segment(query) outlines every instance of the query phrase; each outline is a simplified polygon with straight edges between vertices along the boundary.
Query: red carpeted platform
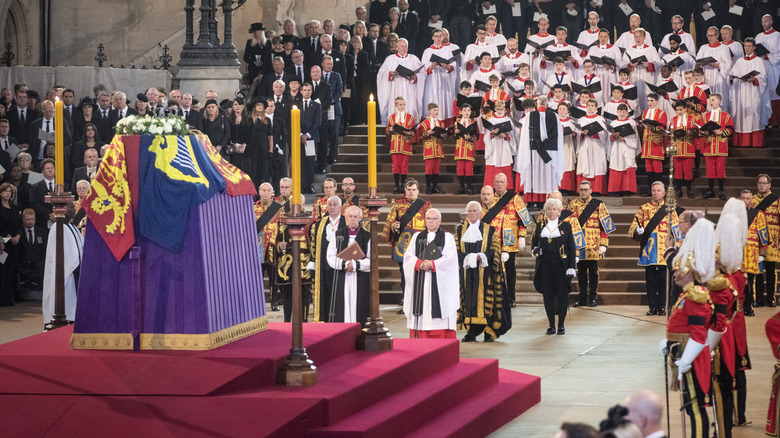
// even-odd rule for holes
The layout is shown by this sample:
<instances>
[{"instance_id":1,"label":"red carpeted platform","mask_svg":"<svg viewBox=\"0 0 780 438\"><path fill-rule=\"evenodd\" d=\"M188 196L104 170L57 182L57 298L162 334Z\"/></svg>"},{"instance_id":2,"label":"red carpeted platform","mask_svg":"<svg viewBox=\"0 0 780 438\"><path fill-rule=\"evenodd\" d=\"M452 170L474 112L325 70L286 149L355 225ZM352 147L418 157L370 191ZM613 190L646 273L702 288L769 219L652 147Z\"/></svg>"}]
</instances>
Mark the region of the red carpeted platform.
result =
<instances>
[{"instance_id":1,"label":"red carpeted platform","mask_svg":"<svg viewBox=\"0 0 780 438\"><path fill-rule=\"evenodd\" d=\"M354 351L355 339L359 332L358 324L305 324L304 344L319 370L319 383L307 389L274 386L275 370L290 348L290 324L271 324L268 330L215 350L192 352L71 350L68 344L71 330L64 328L0 346L0 407L3 436L244 436L398 436L414 434L421 436L485 436L540 401L540 378L499 369L497 360L460 359L458 341L395 339L392 352L378 353Z\"/></svg>"}]
</instances>

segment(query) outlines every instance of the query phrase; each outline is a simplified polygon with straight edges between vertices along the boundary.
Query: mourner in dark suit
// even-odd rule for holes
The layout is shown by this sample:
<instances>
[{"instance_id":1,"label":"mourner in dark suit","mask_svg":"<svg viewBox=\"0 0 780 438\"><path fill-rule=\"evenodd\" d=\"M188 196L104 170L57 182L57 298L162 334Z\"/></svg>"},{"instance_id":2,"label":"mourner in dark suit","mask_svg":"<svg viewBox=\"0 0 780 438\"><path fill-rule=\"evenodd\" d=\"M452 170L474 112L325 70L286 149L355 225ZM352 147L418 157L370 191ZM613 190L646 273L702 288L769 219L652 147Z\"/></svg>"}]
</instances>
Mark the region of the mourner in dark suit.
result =
<instances>
[{"instance_id":1,"label":"mourner in dark suit","mask_svg":"<svg viewBox=\"0 0 780 438\"><path fill-rule=\"evenodd\" d=\"M115 134L115 126L120 120L128 116L137 114L136 110L128 106L126 95L124 92L119 91L114 94L114 106L109 112L109 117L108 122L111 127L112 135ZM109 143L112 139L112 138L100 139Z\"/></svg>"},{"instance_id":2,"label":"mourner in dark suit","mask_svg":"<svg viewBox=\"0 0 780 438\"><path fill-rule=\"evenodd\" d=\"M332 48L332 40L330 36L326 35L321 36L322 49L319 53L313 54L308 63L309 67L316 65L322 67L322 61L325 56L328 55L333 59L333 67L332 71L338 72L342 77L342 78L346 76L347 71L345 58L342 53Z\"/></svg>"},{"instance_id":3,"label":"mourner in dark suit","mask_svg":"<svg viewBox=\"0 0 780 438\"><path fill-rule=\"evenodd\" d=\"M54 114L54 104L50 101L44 101L41 105L43 116L32 123L28 134L29 144L28 152L32 157L33 166L38 169L38 165L44 157L44 147L46 142L39 139L39 134L41 130L52 133L59 128L55 125ZM70 153L72 140L72 135L66 123L64 123L64 152L66 163L70 161ZM65 175L66 179L68 179L68 175ZM65 172L69 172L69 169Z\"/></svg>"},{"instance_id":4,"label":"mourner in dark suit","mask_svg":"<svg viewBox=\"0 0 780 438\"><path fill-rule=\"evenodd\" d=\"M291 76L285 73L285 65L283 59L277 58L272 61L273 71L264 75L255 89L253 97L266 97L273 94L273 83L277 80L283 80L286 84L289 80Z\"/></svg>"},{"instance_id":5,"label":"mourner in dark suit","mask_svg":"<svg viewBox=\"0 0 780 438\"><path fill-rule=\"evenodd\" d=\"M193 99L191 94L183 93L180 102L179 114L183 117L189 125L194 126L197 130L202 130L202 116L200 112L192 109L192 103Z\"/></svg>"},{"instance_id":6,"label":"mourner in dark suit","mask_svg":"<svg viewBox=\"0 0 780 438\"><path fill-rule=\"evenodd\" d=\"M395 29L400 38L406 38L409 42L409 53L418 54L417 50L418 46L425 46L424 42L417 44L420 24L418 13L410 10L409 0L399 0L398 7L400 12L399 21L399 26ZM403 34L398 33L401 28L403 25ZM419 40L425 42L428 40Z\"/></svg>"},{"instance_id":7,"label":"mourner in dark suit","mask_svg":"<svg viewBox=\"0 0 780 438\"><path fill-rule=\"evenodd\" d=\"M373 0L369 7L369 19L371 23L382 23L389 20L389 16L388 18L390 9L397 6L397 0Z\"/></svg>"},{"instance_id":8,"label":"mourner in dark suit","mask_svg":"<svg viewBox=\"0 0 780 438\"><path fill-rule=\"evenodd\" d=\"M301 94L303 98L301 118L301 153L303 165L302 174L302 191L305 193L315 193L312 187L314 171L314 156L307 156L305 152L306 141L312 140L317 144L320 140L320 129L322 125L322 108L320 104L312 99L312 84L306 83L301 87ZM319 69L319 67L314 68Z\"/></svg>"},{"instance_id":9,"label":"mourner in dark suit","mask_svg":"<svg viewBox=\"0 0 780 438\"><path fill-rule=\"evenodd\" d=\"M330 85L334 117L331 120L328 116L329 124L329 148L328 155L325 162L331 164L336 162L338 157L338 143L343 112L341 101L342 94L344 89L344 85L342 81L342 76L338 73L334 71L330 71L333 60L327 57L323 59L323 79Z\"/></svg>"},{"instance_id":10,"label":"mourner in dark suit","mask_svg":"<svg viewBox=\"0 0 780 438\"><path fill-rule=\"evenodd\" d=\"M291 57L292 61L291 65L286 67L285 72L288 76L296 76L301 84L310 80L307 66L304 63L304 56L302 51L298 50L293 50Z\"/></svg>"},{"instance_id":11,"label":"mourner in dark suit","mask_svg":"<svg viewBox=\"0 0 780 438\"><path fill-rule=\"evenodd\" d=\"M287 163L290 152L289 145L289 126L286 121L284 103L277 105L274 98L269 98L267 115L270 126L269 131L272 135L274 144L272 157L271 182L276 192L279 190L279 180L287 175Z\"/></svg>"},{"instance_id":12,"label":"mourner in dark suit","mask_svg":"<svg viewBox=\"0 0 780 438\"><path fill-rule=\"evenodd\" d=\"M11 158L8 149L14 145L18 145L18 140L9 135L10 127L9 123L7 119L0 119L0 164L6 173L9 172L11 162ZM7 180L8 175L5 175Z\"/></svg>"},{"instance_id":13,"label":"mourner in dark suit","mask_svg":"<svg viewBox=\"0 0 780 438\"><path fill-rule=\"evenodd\" d=\"M557 333L561 335L565 334L564 322L567 312L571 278L575 275L575 265L576 251L571 224L559 219L562 206L559 200L552 198L547 200L544 206L544 211L546 220L538 225L534 233L532 241L532 253L536 258L536 267L534 279L535 290L542 294L549 324L546 334L550 335L556 333L555 315L558 316Z\"/></svg>"},{"instance_id":14,"label":"mourner in dark suit","mask_svg":"<svg viewBox=\"0 0 780 438\"><path fill-rule=\"evenodd\" d=\"M31 185L30 194L30 206L35 211L36 219L36 225L45 229L49 229L48 222L51 218L52 210L52 204L46 203L45 198L47 194L54 191L55 165L53 159L47 158L42 161L41 166L43 180Z\"/></svg>"},{"instance_id":15,"label":"mourner in dark suit","mask_svg":"<svg viewBox=\"0 0 780 438\"><path fill-rule=\"evenodd\" d=\"M327 157L330 150L330 126L328 118L328 113L333 102L332 90L329 84L324 81L322 77L322 69L318 66L312 66L310 71L312 90L312 100L319 102L322 111L320 132L316 151L318 168L315 170L322 174L326 173L326 167L329 163Z\"/></svg>"},{"instance_id":16,"label":"mourner in dark suit","mask_svg":"<svg viewBox=\"0 0 780 438\"><path fill-rule=\"evenodd\" d=\"M19 274L20 283L33 283L32 286L42 286L45 263L45 256L47 245L47 237L48 233L45 227L36 226L36 214L30 209L26 209L22 215L22 227L19 231L20 237L18 247L17 267Z\"/></svg>"},{"instance_id":17,"label":"mourner in dark suit","mask_svg":"<svg viewBox=\"0 0 780 438\"><path fill-rule=\"evenodd\" d=\"M39 112L27 108L28 99L26 91L19 91L16 95L16 106L13 106L7 110L7 115L10 125L10 134L19 141L18 145L22 150L29 145L29 133L32 122L41 117Z\"/></svg>"},{"instance_id":18,"label":"mourner in dark suit","mask_svg":"<svg viewBox=\"0 0 780 438\"><path fill-rule=\"evenodd\" d=\"M78 181L85 180L91 183L96 175L98 168L98 155L96 149L87 149L84 153L83 160L84 166L79 167L74 170L71 186L71 193L77 193L76 189Z\"/></svg>"}]
</instances>

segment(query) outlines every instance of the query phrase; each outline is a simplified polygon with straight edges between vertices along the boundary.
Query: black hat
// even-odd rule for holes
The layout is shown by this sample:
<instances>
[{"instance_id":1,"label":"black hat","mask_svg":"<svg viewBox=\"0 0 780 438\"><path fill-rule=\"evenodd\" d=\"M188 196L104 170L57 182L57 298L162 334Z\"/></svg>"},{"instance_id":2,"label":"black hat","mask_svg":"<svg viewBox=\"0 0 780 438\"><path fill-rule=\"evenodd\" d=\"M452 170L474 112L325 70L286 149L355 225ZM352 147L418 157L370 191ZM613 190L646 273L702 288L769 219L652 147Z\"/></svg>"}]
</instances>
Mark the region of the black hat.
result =
<instances>
[{"instance_id":1,"label":"black hat","mask_svg":"<svg viewBox=\"0 0 780 438\"><path fill-rule=\"evenodd\" d=\"M214 99L208 99L205 104L204 107L206 107L212 104L213 104L218 107L220 107L219 106L218 102Z\"/></svg>"},{"instance_id":2,"label":"black hat","mask_svg":"<svg viewBox=\"0 0 780 438\"><path fill-rule=\"evenodd\" d=\"M286 83L289 87L289 83L294 81L302 85L300 77L296 75L291 75L287 78L286 79Z\"/></svg>"},{"instance_id":3,"label":"black hat","mask_svg":"<svg viewBox=\"0 0 780 438\"><path fill-rule=\"evenodd\" d=\"M223 109L226 109L232 107L232 101L228 99L224 99L219 103L219 107Z\"/></svg>"},{"instance_id":4,"label":"black hat","mask_svg":"<svg viewBox=\"0 0 780 438\"><path fill-rule=\"evenodd\" d=\"M85 97L80 100L80 101L76 108L78 111L82 111L85 106L91 106L93 110L94 111L97 107L97 105L93 99L89 97Z\"/></svg>"},{"instance_id":5,"label":"black hat","mask_svg":"<svg viewBox=\"0 0 780 438\"><path fill-rule=\"evenodd\" d=\"M140 101L148 103L148 98L145 93L138 93L136 97L137 100Z\"/></svg>"},{"instance_id":6,"label":"black hat","mask_svg":"<svg viewBox=\"0 0 780 438\"><path fill-rule=\"evenodd\" d=\"M261 22L256 22L258 23L252 23L248 31L249 33L253 33L257 31L261 31L266 30Z\"/></svg>"},{"instance_id":7,"label":"black hat","mask_svg":"<svg viewBox=\"0 0 780 438\"><path fill-rule=\"evenodd\" d=\"M681 37L678 35L674 34L669 37L669 42L671 42L673 41L679 44L681 43Z\"/></svg>"},{"instance_id":8,"label":"black hat","mask_svg":"<svg viewBox=\"0 0 780 438\"><path fill-rule=\"evenodd\" d=\"M341 24L339 27L339 29L343 29L349 31L351 31L351 29L349 25L347 24Z\"/></svg>"},{"instance_id":9,"label":"black hat","mask_svg":"<svg viewBox=\"0 0 780 438\"><path fill-rule=\"evenodd\" d=\"M262 104L263 108L267 108L268 105L267 100L265 97L260 96L253 99L250 103L249 108L253 108L258 104Z\"/></svg>"},{"instance_id":10,"label":"black hat","mask_svg":"<svg viewBox=\"0 0 780 438\"><path fill-rule=\"evenodd\" d=\"M192 99L192 105L198 105L199 103L199 99L195 98L194 96Z\"/></svg>"},{"instance_id":11,"label":"black hat","mask_svg":"<svg viewBox=\"0 0 780 438\"><path fill-rule=\"evenodd\" d=\"M291 42L289 43L294 43L294 36L292 35L285 34L281 36L282 40L282 43L286 43Z\"/></svg>"}]
</instances>

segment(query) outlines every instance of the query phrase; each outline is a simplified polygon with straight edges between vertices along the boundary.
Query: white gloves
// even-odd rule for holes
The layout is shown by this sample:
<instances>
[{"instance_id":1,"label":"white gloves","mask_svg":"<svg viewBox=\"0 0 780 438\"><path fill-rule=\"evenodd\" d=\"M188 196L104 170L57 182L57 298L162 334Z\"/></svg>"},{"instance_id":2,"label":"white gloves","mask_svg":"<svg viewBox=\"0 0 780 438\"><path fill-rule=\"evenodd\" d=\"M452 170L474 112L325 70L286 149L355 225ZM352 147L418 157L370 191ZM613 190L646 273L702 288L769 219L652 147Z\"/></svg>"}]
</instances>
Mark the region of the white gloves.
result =
<instances>
[{"instance_id":1,"label":"white gloves","mask_svg":"<svg viewBox=\"0 0 780 438\"><path fill-rule=\"evenodd\" d=\"M476 267L476 254L472 253L470 254L466 254L464 257L463 264L463 268L467 269Z\"/></svg>"},{"instance_id":2,"label":"white gloves","mask_svg":"<svg viewBox=\"0 0 780 438\"><path fill-rule=\"evenodd\" d=\"M566 272L566 276L572 277L576 276L576 272L575 269L571 268L568 268Z\"/></svg>"},{"instance_id":3,"label":"white gloves","mask_svg":"<svg viewBox=\"0 0 780 438\"><path fill-rule=\"evenodd\" d=\"M485 254L483 253L480 253L476 254L479 258L481 262L482 267L486 267L488 266L488 262Z\"/></svg>"},{"instance_id":4,"label":"white gloves","mask_svg":"<svg viewBox=\"0 0 780 438\"><path fill-rule=\"evenodd\" d=\"M717 332L709 328L708 333L708 342L710 350L714 353L715 348L716 348L725 332Z\"/></svg>"},{"instance_id":5,"label":"white gloves","mask_svg":"<svg viewBox=\"0 0 780 438\"><path fill-rule=\"evenodd\" d=\"M603 255L607 251L607 247L604 245L600 245L599 248L599 254Z\"/></svg>"},{"instance_id":6,"label":"white gloves","mask_svg":"<svg viewBox=\"0 0 780 438\"><path fill-rule=\"evenodd\" d=\"M501 254L501 258L502 262L504 262L508 261L509 257L509 253L507 252L502 252Z\"/></svg>"},{"instance_id":7,"label":"white gloves","mask_svg":"<svg viewBox=\"0 0 780 438\"><path fill-rule=\"evenodd\" d=\"M575 263L576 265L579 261L579 257L577 256L575 256Z\"/></svg>"},{"instance_id":8,"label":"white gloves","mask_svg":"<svg viewBox=\"0 0 780 438\"><path fill-rule=\"evenodd\" d=\"M706 346L690 339L689 339L681 358L674 363L678 366L678 380L682 380L684 374L690 370L693 362Z\"/></svg>"},{"instance_id":9,"label":"white gloves","mask_svg":"<svg viewBox=\"0 0 780 438\"><path fill-rule=\"evenodd\" d=\"M668 344L668 340L666 339L662 339L659 343L659 351L665 355L668 354L668 350L667 346Z\"/></svg>"},{"instance_id":10,"label":"white gloves","mask_svg":"<svg viewBox=\"0 0 780 438\"><path fill-rule=\"evenodd\" d=\"M761 263L763 262L765 258L763 257L765 256L759 256L758 258L758 262Z\"/></svg>"},{"instance_id":11,"label":"white gloves","mask_svg":"<svg viewBox=\"0 0 780 438\"><path fill-rule=\"evenodd\" d=\"M636 232L638 235L642 235L644 232L644 228L640 226L636 228Z\"/></svg>"},{"instance_id":12,"label":"white gloves","mask_svg":"<svg viewBox=\"0 0 780 438\"><path fill-rule=\"evenodd\" d=\"M307 265L307 270L312 270L312 271L316 270L316 266L315 262L310 261Z\"/></svg>"},{"instance_id":13,"label":"white gloves","mask_svg":"<svg viewBox=\"0 0 780 438\"><path fill-rule=\"evenodd\" d=\"M525 248L526 244L526 239L524 238L520 238L518 241L519 248L521 249Z\"/></svg>"}]
</instances>

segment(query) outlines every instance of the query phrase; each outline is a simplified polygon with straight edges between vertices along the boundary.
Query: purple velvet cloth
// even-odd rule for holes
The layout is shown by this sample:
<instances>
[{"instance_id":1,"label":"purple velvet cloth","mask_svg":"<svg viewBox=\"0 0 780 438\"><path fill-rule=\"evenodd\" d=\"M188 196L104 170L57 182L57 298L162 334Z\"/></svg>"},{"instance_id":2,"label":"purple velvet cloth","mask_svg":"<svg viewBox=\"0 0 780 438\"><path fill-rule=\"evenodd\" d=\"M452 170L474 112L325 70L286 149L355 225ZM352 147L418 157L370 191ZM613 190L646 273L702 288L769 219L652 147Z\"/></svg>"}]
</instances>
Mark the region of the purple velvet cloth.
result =
<instances>
[{"instance_id":1,"label":"purple velvet cloth","mask_svg":"<svg viewBox=\"0 0 780 438\"><path fill-rule=\"evenodd\" d=\"M179 253L173 253L137 234L136 246L140 247L141 292L141 333L207 334L265 315L265 309L259 257L256 245L256 235L252 199L248 196L231 197L225 194L218 194L190 214L182 247ZM88 220L75 322L74 333L130 333L133 319L133 273L129 253L118 263L92 224Z\"/></svg>"}]
</instances>

